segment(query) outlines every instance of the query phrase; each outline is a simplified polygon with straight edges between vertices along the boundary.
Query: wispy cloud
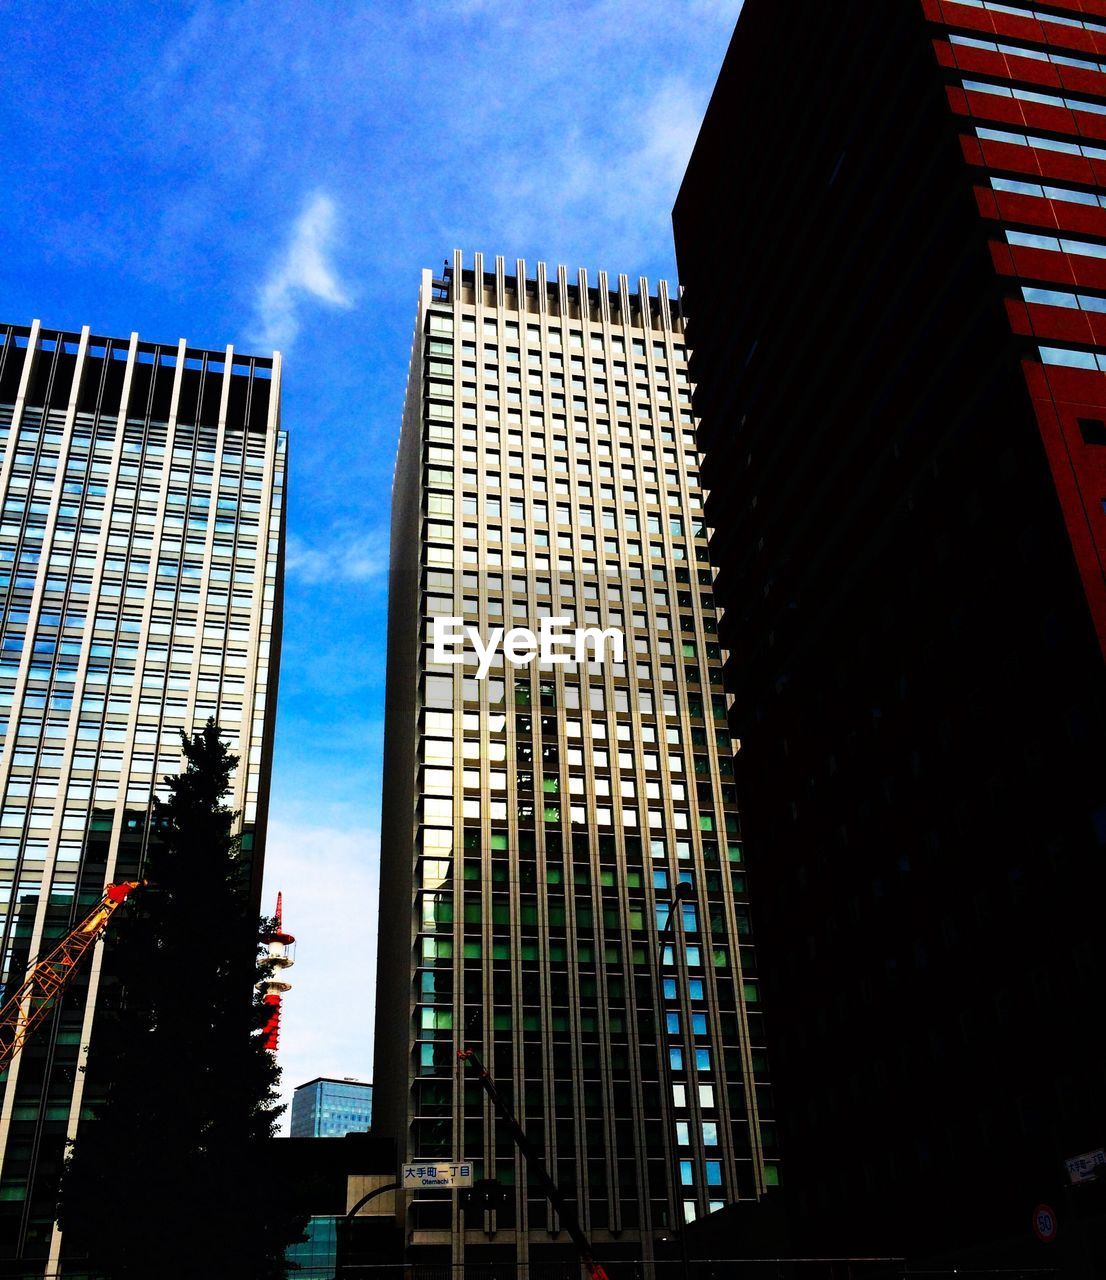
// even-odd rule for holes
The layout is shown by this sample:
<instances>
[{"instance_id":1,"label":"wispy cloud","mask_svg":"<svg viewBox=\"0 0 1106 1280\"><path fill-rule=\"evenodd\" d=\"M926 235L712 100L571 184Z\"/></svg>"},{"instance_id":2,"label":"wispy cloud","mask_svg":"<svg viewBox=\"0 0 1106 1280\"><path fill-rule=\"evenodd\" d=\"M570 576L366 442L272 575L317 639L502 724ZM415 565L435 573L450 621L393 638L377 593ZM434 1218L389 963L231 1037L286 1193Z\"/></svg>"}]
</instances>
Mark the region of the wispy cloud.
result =
<instances>
[{"instance_id":1,"label":"wispy cloud","mask_svg":"<svg viewBox=\"0 0 1106 1280\"><path fill-rule=\"evenodd\" d=\"M316 534L311 543L293 534L288 540L286 554L286 573L312 585L342 582L365 582L386 572L388 565L388 536L383 530L338 526L325 533Z\"/></svg>"},{"instance_id":2,"label":"wispy cloud","mask_svg":"<svg viewBox=\"0 0 1106 1280\"><path fill-rule=\"evenodd\" d=\"M375 848L383 715L387 505L420 267L436 265L455 246L556 264L672 278L671 203L740 6L738 0L636 0L629 22L627 0L434 0L394 4L316 0L306 24L302 2L252 0L191 0L185 5L100 5L91 24L80 5L61 5L55 23L17 22L6 47L0 170L11 251L0 257L0 288L14 315L170 340L179 334L218 350L230 339L307 349L309 334L326 358L290 362L283 384L283 419L292 437L285 631L265 902L285 888L289 926L301 938L282 1050L290 1084L321 1073L367 1072L373 997L364 951L375 935ZM367 322L346 324L354 300Z\"/></svg>"},{"instance_id":3,"label":"wispy cloud","mask_svg":"<svg viewBox=\"0 0 1106 1280\"><path fill-rule=\"evenodd\" d=\"M669 214L695 141L708 96L707 86L673 75L662 79L643 101L641 92L615 99L606 109L605 119L565 120L560 142L554 150L519 156L503 143L497 177L492 187L496 208L493 220L482 210L483 228L462 231L462 244L478 247L487 239L489 222L507 245L543 244L547 260L631 273L657 257L656 248L670 240ZM587 246L606 257L617 246L614 261L580 260L579 251Z\"/></svg>"},{"instance_id":4,"label":"wispy cloud","mask_svg":"<svg viewBox=\"0 0 1106 1280\"><path fill-rule=\"evenodd\" d=\"M677 186L686 168L702 119L704 106L702 90L681 79L673 78L662 84L644 113L642 135L630 161L630 169L636 174L639 187L647 182L654 187Z\"/></svg>"},{"instance_id":5,"label":"wispy cloud","mask_svg":"<svg viewBox=\"0 0 1106 1280\"><path fill-rule=\"evenodd\" d=\"M326 193L316 192L308 201L295 223L287 246L260 290L257 302L259 328L257 340L260 344L288 350L300 328L300 308L305 298L313 298L330 305L347 308L352 302L329 259L335 224L335 204Z\"/></svg>"}]
</instances>

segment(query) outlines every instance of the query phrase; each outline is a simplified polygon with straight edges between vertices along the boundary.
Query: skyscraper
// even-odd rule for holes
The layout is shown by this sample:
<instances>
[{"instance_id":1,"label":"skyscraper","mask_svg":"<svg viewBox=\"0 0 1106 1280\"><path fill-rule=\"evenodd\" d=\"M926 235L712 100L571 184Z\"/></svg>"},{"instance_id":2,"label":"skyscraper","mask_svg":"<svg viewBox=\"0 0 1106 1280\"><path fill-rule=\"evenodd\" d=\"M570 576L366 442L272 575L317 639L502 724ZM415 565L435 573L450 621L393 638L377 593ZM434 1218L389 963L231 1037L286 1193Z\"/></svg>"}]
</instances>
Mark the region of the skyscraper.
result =
<instances>
[{"instance_id":1,"label":"skyscraper","mask_svg":"<svg viewBox=\"0 0 1106 1280\"><path fill-rule=\"evenodd\" d=\"M568 1261L574 1252L473 1078L458 1073L457 1050L476 1047L606 1262L652 1257L654 1236L739 1198L755 1199L777 1180L772 1116L724 699L681 315L665 286L555 273L454 256L439 278L423 272L393 498L374 1130L395 1136L407 1157L465 1157L512 1190L494 1218L466 1224L449 1194L417 1192L408 1214L412 1257L442 1261ZM557 660L515 661L544 623L570 637L576 627L624 634L624 653L560 647ZM678 884L691 892L663 939Z\"/></svg>"},{"instance_id":2,"label":"skyscraper","mask_svg":"<svg viewBox=\"0 0 1106 1280\"><path fill-rule=\"evenodd\" d=\"M715 561L736 733L744 739L738 781L751 868L795 1249L828 1252L954 1253L992 1264L1088 1265L1080 1237L1097 1214L1102 1250L1103 1184L1072 1183L1064 1162L1102 1146L1106 1060L1094 1000L1106 976L1099 915L1106 882L1106 580L1106 327L1106 6L1098 0L1041 5L944 0L814 5L746 0L674 212ZM1061 1219L1055 1246L1034 1235L1040 1203Z\"/></svg>"},{"instance_id":3,"label":"skyscraper","mask_svg":"<svg viewBox=\"0 0 1106 1280\"><path fill-rule=\"evenodd\" d=\"M340 1079L320 1077L296 1087L293 1094L290 1119L290 1136L294 1138L341 1137L350 1132L364 1132L370 1129L372 1121L372 1084L349 1078Z\"/></svg>"},{"instance_id":4,"label":"skyscraper","mask_svg":"<svg viewBox=\"0 0 1106 1280\"><path fill-rule=\"evenodd\" d=\"M229 803L242 812L243 847L251 859L252 900L259 902L279 655L283 557L285 437L279 426L279 360L141 341L45 330L37 323L0 328L0 554L3 565L3 636L0 654L0 786L0 872L4 900L2 980L6 987L115 880L139 877L150 829L151 797L161 776L181 768L179 729L190 731L214 715L241 761ZM95 1015L102 963L101 954L73 981L51 1021L9 1066L0 1103L0 1256L8 1274L39 1275L60 1256L53 1223L63 1150L96 1097ZM81 1071L90 1039L94 1047L88 1076Z\"/></svg>"}]
</instances>

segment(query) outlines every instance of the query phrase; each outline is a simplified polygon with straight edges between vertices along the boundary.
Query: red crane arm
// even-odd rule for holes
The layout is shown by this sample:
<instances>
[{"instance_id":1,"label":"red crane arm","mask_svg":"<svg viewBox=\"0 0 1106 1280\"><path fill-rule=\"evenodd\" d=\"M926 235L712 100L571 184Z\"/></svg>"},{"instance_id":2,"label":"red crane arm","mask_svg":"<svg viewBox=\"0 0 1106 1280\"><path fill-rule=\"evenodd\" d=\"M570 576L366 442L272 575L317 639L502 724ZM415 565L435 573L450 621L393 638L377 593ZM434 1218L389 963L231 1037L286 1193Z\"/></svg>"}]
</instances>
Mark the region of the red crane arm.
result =
<instances>
[{"instance_id":1,"label":"red crane arm","mask_svg":"<svg viewBox=\"0 0 1106 1280\"><path fill-rule=\"evenodd\" d=\"M7 1066L48 1013L60 991L64 988L80 960L102 934L111 917L132 890L143 882L124 882L108 886L104 896L94 909L60 941L50 953L33 964L23 983L0 1007L0 1071Z\"/></svg>"}]
</instances>

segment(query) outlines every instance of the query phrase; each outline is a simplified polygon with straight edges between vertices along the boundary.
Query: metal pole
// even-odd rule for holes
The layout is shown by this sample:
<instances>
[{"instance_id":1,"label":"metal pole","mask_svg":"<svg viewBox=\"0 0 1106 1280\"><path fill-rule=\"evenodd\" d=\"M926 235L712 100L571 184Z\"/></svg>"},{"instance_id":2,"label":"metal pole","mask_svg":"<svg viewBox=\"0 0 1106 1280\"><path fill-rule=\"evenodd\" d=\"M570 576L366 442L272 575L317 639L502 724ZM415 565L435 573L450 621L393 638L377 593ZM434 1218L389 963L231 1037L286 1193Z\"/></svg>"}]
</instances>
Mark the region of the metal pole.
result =
<instances>
[{"instance_id":1,"label":"metal pole","mask_svg":"<svg viewBox=\"0 0 1106 1280\"><path fill-rule=\"evenodd\" d=\"M506 1123L529 1171L535 1175L550 1203L573 1242L592 1280L607 1280L607 1274L601 1264L595 1261L590 1242L585 1235L575 1212L565 1199L558 1185L549 1173L541 1155L533 1146L475 1051L470 1048L462 1048L457 1055L459 1062L471 1062L478 1075L479 1083L492 1104L497 1116Z\"/></svg>"},{"instance_id":2,"label":"metal pole","mask_svg":"<svg viewBox=\"0 0 1106 1280\"><path fill-rule=\"evenodd\" d=\"M675 884L667 920L658 940L657 971L657 999L656 1012L658 1035L658 1049L662 1064L662 1076L666 1091L662 1114L665 1108L674 1109L664 1001L663 972L664 951L669 940L675 938L675 925L680 904L690 899L693 893L692 887L684 881ZM674 1114L670 1166L677 1221L672 1225L680 1240L683 1280L689 1280L689 1262L686 1235L686 1223L683 1219L678 1145L675 1140ZM678 967L674 962L673 969L678 981ZM682 1000L679 1006L682 1012Z\"/></svg>"},{"instance_id":3,"label":"metal pole","mask_svg":"<svg viewBox=\"0 0 1106 1280\"><path fill-rule=\"evenodd\" d=\"M344 1256L346 1252L353 1220L359 1211L370 1201L378 1196L388 1192L402 1190L402 1182L396 1181L373 1189L356 1202L351 1208L336 1224L336 1263L335 1274L339 1277L345 1273L347 1260Z\"/></svg>"}]
</instances>

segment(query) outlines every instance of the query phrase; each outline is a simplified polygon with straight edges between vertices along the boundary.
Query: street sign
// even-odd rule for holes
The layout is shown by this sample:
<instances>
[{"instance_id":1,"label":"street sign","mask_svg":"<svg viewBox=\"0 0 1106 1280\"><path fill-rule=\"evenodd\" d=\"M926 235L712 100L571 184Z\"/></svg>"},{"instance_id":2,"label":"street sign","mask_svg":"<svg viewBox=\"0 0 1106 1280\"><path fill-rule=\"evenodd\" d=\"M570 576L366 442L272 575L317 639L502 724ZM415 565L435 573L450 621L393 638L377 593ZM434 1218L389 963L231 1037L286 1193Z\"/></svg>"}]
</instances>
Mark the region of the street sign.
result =
<instances>
[{"instance_id":1,"label":"street sign","mask_svg":"<svg viewBox=\"0 0 1106 1280\"><path fill-rule=\"evenodd\" d=\"M1095 1180L1100 1170L1106 1167L1106 1150L1100 1149L1067 1159L1065 1163L1071 1183L1076 1184Z\"/></svg>"},{"instance_id":2,"label":"street sign","mask_svg":"<svg viewBox=\"0 0 1106 1280\"><path fill-rule=\"evenodd\" d=\"M444 1159L423 1161L404 1165L401 1170L400 1181L402 1188L442 1188L452 1189L473 1186L473 1166L471 1162L461 1162Z\"/></svg>"},{"instance_id":3,"label":"street sign","mask_svg":"<svg viewBox=\"0 0 1106 1280\"><path fill-rule=\"evenodd\" d=\"M1039 1240L1044 1243L1051 1243L1057 1236L1057 1220L1055 1212L1051 1207L1045 1204L1039 1204L1033 1211L1032 1219L1034 1232Z\"/></svg>"}]
</instances>

